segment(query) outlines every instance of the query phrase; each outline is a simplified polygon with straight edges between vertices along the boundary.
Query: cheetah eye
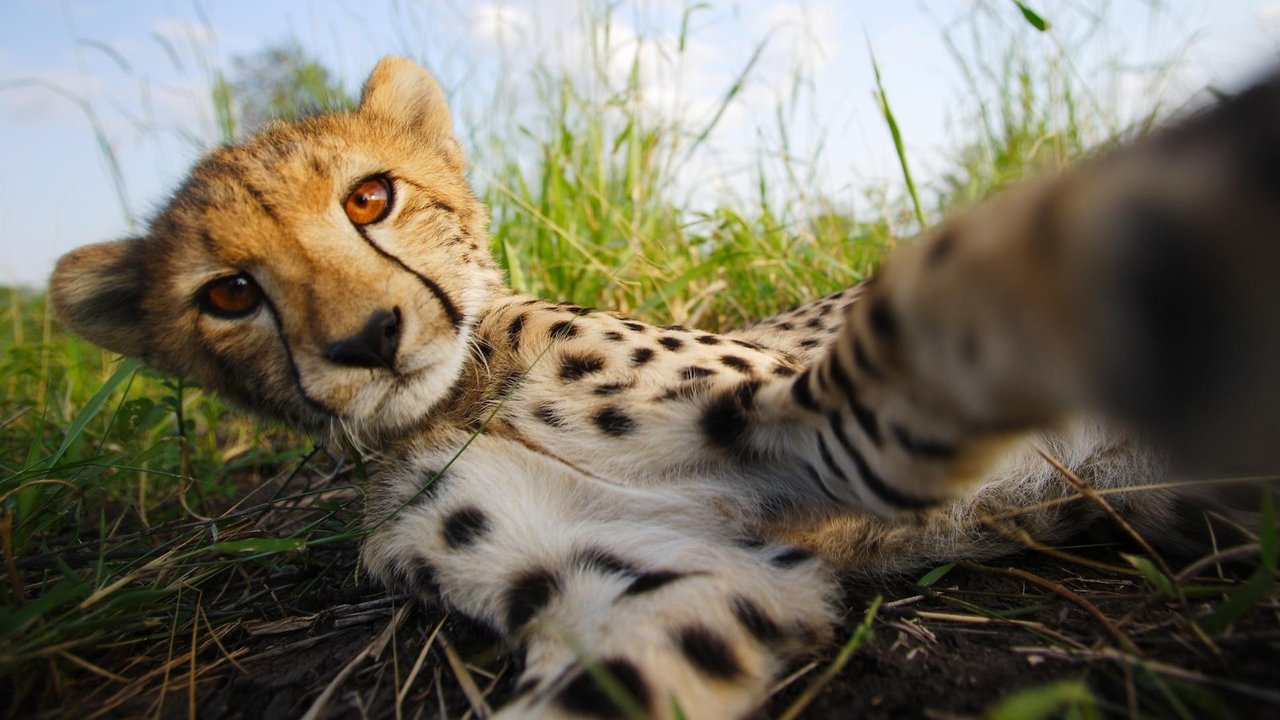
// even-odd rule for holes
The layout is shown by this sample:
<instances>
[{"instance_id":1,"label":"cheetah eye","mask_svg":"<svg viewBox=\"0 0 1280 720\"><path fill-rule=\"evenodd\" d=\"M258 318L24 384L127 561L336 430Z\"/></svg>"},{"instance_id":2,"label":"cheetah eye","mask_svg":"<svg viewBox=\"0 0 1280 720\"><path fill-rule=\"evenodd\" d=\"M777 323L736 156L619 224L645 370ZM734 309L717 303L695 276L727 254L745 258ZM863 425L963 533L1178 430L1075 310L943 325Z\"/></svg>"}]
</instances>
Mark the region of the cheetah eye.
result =
<instances>
[{"instance_id":1,"label":"cheetah eye","mask_svg":"<svg viewBox=\"0 0 1280 720\"><path fill-rule=\"evenodd\" d=\"M392 206L392 188L388 177L379 175L364 179L353 189L344 202L344 211L351 222L357 226L369 225L380 221L386 217Z\"/></svg>"},{"instance_id":2,"label":"cheetah eye","mask_svg":"<svg viewBox=\"0 0 1280 720\"><path fill-rule=\"evenodd\" d=\"M247 316L259 307L263 294L259 285L248 274L240 273L213 280L202 288L199 298L199 305L203 311L219 317L231 319Z\"/></svg>"}]
</instances>

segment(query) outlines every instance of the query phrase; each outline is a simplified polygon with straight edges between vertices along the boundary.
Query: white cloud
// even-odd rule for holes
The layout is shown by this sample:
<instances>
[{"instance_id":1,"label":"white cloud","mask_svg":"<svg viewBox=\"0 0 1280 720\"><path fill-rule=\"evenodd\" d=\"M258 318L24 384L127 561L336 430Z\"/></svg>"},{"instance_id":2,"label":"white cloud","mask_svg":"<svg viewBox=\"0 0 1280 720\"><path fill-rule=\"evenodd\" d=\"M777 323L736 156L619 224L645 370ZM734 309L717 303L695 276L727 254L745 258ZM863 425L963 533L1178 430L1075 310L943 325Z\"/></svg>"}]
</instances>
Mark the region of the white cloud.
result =
<instances>
[{"instance_id":1,"label":"white cloud","mask_svg":"<svg viewBox=\"0 0 1280 720\"><path fill-rule=\"evenodd\" d=\"M829 2L810 2L802 4L782 3L773 4L755 18L754 26L758 35L769 37L770 53L780 55L787 65L809 77L826 67L836 55L839 45L836 37L837 19L834 7Z\"/></svg>"},{"instance_id":2,"label":"white cloud","mask_svg":"<svg viewBox=\"0 0 1280 720\"><path fill-rule=\"evenodd\" d=\"M1256 17L1262 22L1268 24L1280 23L1280 2L1267 2L1258 8L1256 12Z\"/></svg>"},{"instance_id":3,"label":"white cloud","mask_svg":"<svg viewBox=\"0 0 1280 720\"><path fill-rule=\"evenodd\" d=\"M514 40L520 39L526 36L531 26L531 17L526 11L508 4L496 3L478 5L472 12L470 26L471 35L483 44L493 47L501 47L508 46Z\"/></svg>"}]
</instances>

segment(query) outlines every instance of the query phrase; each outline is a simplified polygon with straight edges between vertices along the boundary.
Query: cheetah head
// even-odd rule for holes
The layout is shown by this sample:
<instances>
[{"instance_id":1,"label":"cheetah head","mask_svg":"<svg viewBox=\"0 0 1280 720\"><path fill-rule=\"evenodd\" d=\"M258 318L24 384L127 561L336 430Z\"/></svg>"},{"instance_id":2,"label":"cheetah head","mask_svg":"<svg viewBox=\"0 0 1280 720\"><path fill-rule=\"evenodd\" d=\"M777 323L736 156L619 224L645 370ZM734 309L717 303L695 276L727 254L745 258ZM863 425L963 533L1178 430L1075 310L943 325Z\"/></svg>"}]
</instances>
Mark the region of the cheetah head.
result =
<instances>
[{"instance_id":1,"label":"cheetah head","mask_svg":"<svg viewBox=\"0 0 1280 720\"><path fill-rule=\"evenodd\" d=\"M487 248L485 210L465 182L465 160L439 85L425 70L407 59L391 57L380 61L366 84L357 110L273 125L242 144L219 148L200 160L142 236L82 247L60 258L50 282L51 301L59 318L75 332L110 350L141 359L163 371L190 378L255 411L313 432L341 426L377 435L417 423L449 394L467 354L476 317L502 278Z\"/></svg>"}]
</instances>

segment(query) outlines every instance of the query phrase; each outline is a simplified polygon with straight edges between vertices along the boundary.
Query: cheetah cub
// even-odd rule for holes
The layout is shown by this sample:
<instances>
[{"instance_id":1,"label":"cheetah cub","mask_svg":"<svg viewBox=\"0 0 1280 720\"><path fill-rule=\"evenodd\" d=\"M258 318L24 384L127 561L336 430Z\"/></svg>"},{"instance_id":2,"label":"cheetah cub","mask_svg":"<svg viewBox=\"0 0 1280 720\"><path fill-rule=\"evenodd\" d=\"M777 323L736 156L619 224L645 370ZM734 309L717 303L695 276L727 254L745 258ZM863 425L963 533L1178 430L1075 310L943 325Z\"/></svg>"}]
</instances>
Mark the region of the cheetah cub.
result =
<instances>
[{"instance_id":1,"label":"cheetah cub","mask_svg":"<svg viewBox=\"0 0 1280 720\"><path fill-rule=\"evenodd\" d=\"M219 148L202 159L141 237L83 247L61 258L51 280L51 300L65 325L107 348L203 384L247 409L322 436L347 433L375 451L368 494L364 565L383 583L431 596L499 631L524 655L522 681L503 715L517 717L617 717L637 708L658 719L749 716L786 663L823 643L837 612L835 573L897 571L958 557L986 558L1014 547L978 522L982 512L1045 504L1022 517L1021 529L1043 543L1060 539L1089 519L1091 504L1060 502L1074 492L1033 448L1041 448L1098 488L1165 480L1169 459L1109 425L1138 428L1181 448L1179 469L1268 459L1266 431L1280 407L1266 358L1277 357L1275 268L1279 267L1280 87L1274 81L1138 145L1011 192L944 225L891 259L881 277L729 334L653 325L512 292L488 250L487 215L464 179L465 159L438 84L413 61L392 57L377 64L356 110L271 126L243 144ZM1167 491L1112 495L1133 523L1167 536L1181 496ZM616 686L605 693L587 664L601 668ZM916 515L913 524L875 518L905 512Z\"/></svg>"}]
</instances>

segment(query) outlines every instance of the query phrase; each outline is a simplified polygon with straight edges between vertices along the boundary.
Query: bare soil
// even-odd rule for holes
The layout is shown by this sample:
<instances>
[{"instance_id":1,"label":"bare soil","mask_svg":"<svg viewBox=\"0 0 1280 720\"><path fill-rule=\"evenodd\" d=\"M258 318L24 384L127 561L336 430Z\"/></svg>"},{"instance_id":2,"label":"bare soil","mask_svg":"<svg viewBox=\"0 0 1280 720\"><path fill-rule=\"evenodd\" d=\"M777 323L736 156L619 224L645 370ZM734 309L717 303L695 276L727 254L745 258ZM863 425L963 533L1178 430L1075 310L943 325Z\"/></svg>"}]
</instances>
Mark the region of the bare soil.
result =
<instances>
[{"instance_id":1,"label":"bare soil","mask_svg":"<svg viewBox=\"0 0 1280 720\"><path fill-rule=\"evenodd\" d=\"M1221 603L1223 592L1206 592L1179 602L1160 595L1140 577L1099 571L1028 552L991 567L957 567L931 587L919 587L912 577L847 583L848 613L831 646L819 649L771 699L761 716L780 717L827 667L877 596L883 602L872 624L873 635L799 716L805 718L980 717L1013 692L1059 680L1083 680L1098 699L1103 715L1121 717L1280 717L1280 605L1274 592L1225 632L1212 638L1199 635L1188 620ZM297 718L314 709L327 718L479 718L482 706L499 707L510 697L519 668L496 636L476 623L388 592L363 580L357 564L358 544L352 540L317 546L259 564L237 564L200 586L197 631L172 632L164 622L149 638L76 650L90 666L66 666L43 677L0 677L0 713L10 717L198 717L210 720ZM1115 546L1079 550L1090 557L1118 563ZM1037 582L999 572L1005 567L1017 567Z\"/></svg>"}]
</instances>

